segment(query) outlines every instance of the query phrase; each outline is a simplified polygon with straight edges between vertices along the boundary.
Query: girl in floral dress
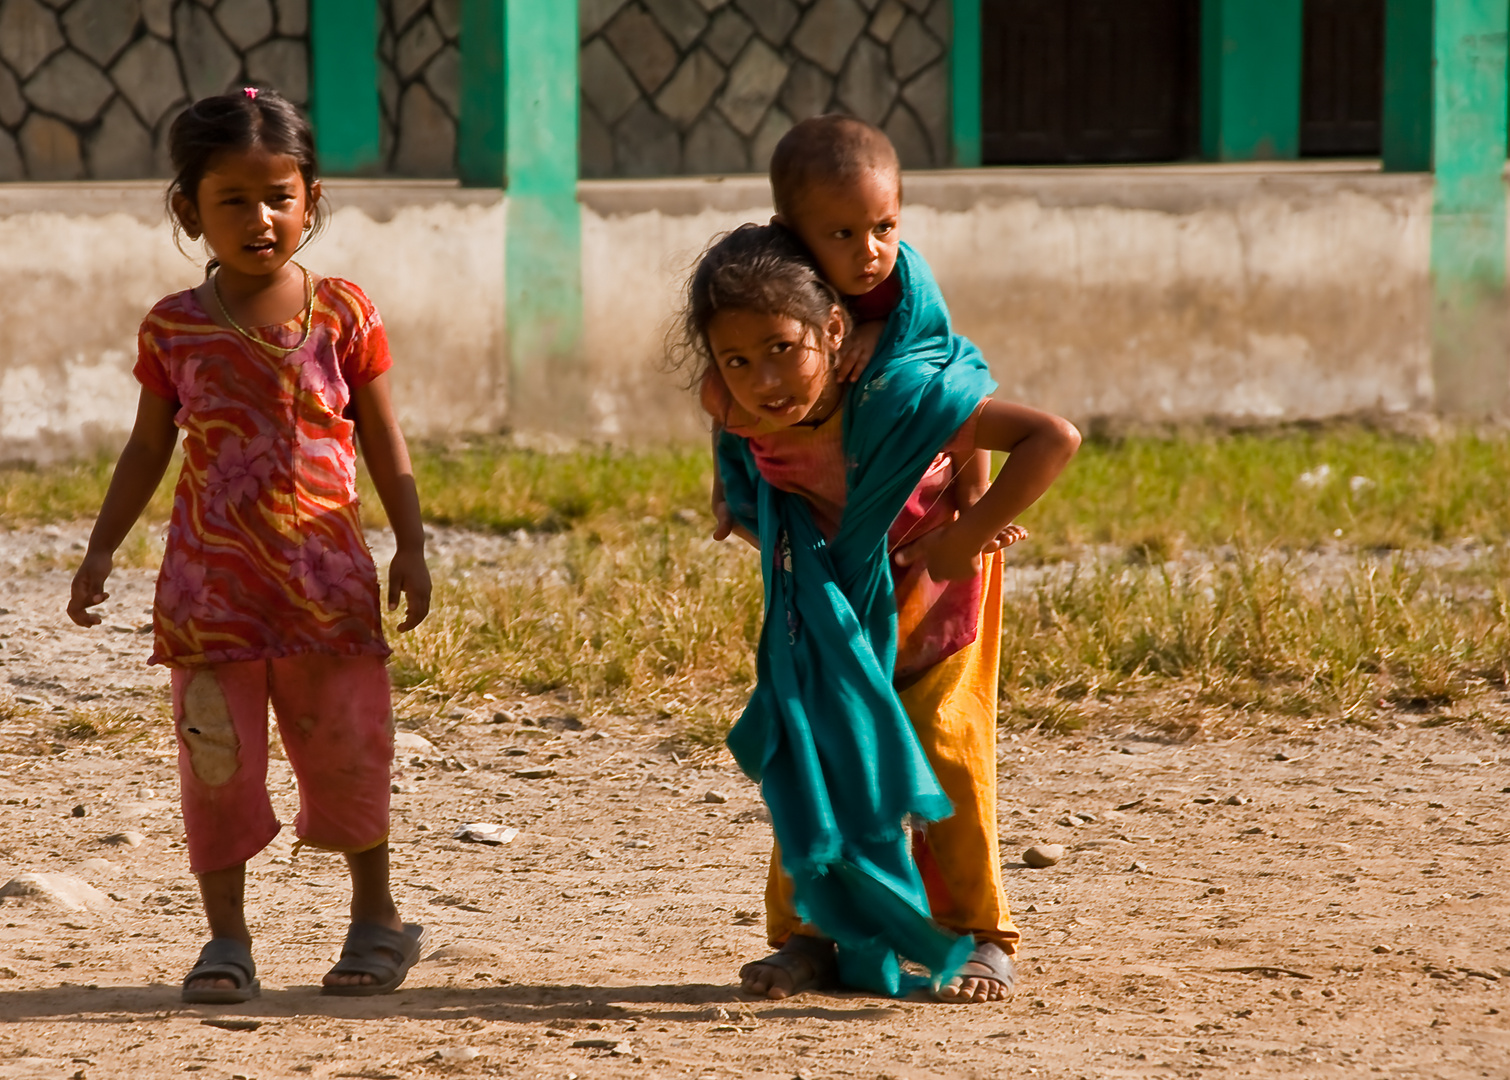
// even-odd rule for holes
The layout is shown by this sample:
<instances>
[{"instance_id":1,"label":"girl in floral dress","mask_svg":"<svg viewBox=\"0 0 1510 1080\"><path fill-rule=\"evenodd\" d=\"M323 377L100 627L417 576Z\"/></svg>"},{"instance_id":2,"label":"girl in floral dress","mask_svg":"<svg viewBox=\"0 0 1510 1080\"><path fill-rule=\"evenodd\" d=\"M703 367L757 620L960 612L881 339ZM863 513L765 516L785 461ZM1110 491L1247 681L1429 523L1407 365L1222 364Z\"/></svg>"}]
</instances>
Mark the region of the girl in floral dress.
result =
<instances>
[{"instance_id":1,"label":"girl in floral dress","mask_svg":"<svg viewBox=\"0 0 1510 1080\"><path fill-rule=\"evenodd\" d=\"M382 322L370 300L350 281L313 275L292 259L319 221L321 193L310 126L288 102L270 91L252 89L197 101L173 123L169 145L176 174L168 192L177 227L194 240L204 238L213 256L203 285L159 300L141 325L135 374L142 387L136 419L73 584L68 613L81 626L97 625L114 553L163 477L181 428L185 449L154 606L155 647L150 662L170 666L189 866L198 878L212 937L182 985L184 1001L235 1003L259 992L244 909L245 867L281 829L266 791L268 704L272 705L300 789L299 844L344 853L352 878L352 922L339 963L324 977L325 993L366 995L395 989L419 955L424 929L401 921L389 889L387 849L392 723L377 571L360 529L356 482L356 440L398 540L389 575L388 609L405 600L404 632L426 617L431 589L415 482L385 374L392 363Z\"/></svg>"}]
</instances>

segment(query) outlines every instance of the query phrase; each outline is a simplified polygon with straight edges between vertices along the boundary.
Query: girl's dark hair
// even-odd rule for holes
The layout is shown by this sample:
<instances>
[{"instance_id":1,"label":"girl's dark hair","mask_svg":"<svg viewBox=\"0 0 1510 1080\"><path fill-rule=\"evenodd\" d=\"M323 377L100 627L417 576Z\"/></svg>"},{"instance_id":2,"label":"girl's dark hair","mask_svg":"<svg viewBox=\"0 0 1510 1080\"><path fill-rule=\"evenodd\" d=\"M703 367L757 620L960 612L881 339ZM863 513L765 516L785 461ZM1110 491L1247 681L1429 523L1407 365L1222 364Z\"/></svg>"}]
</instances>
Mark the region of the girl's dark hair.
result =
<instances>
[{"instance_id":1,"label":"girl's dark hair","mask_svg":"<svg viewBox=\"0 0 1510 1080\"><path fill-rule=\"evenodd\" d=\"M177 193L196 205L199 185L219 154L261 148L273 153L294 158L308 194L319 177L314 137L310 124L294 105L275 91L252 87L232 93L203 98L189 106L173 121L169 133L169 154L175 174L167 193L176 242L181 228L171 210L171 197ZM322 201L311 204L312 220L311 240L325 225L325 208Z\"/></svg>"},{"instance_id":2,"label":"girl's dark hair","mask_svg":"<svg viewBox=\"0 0 1510 1080\"><path fill-rule=\"evenodd\" d=\"M714 362L706 334L711 321L722 310L742 310L793 318L821 336L836 305L843 312L848 330L848 316L838 292L821 277L803 243L785 226L745 224L716 240L703 254L689 281L685 308L680 324L680 338L671 351L673 366L680 368L696 367L687 374L694 385Z\"/></svg>"}]
</instances>

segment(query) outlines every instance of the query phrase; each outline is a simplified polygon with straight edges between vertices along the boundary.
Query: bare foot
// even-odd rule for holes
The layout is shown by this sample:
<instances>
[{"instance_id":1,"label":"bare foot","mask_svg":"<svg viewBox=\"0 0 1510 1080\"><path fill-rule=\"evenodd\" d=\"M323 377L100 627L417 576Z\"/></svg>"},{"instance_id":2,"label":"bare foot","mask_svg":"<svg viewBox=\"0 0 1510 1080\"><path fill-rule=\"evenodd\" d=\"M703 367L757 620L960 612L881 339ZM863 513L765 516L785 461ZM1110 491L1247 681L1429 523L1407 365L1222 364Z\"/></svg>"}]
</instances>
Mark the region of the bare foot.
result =
<instances>
[{"instance_id":1,"label":"bare foot","mask_svg":"<svg viewBox=\"0 0 1510 1080\"><path fill-rule=\"evenodd\" d=\"M762 959L748 963L740 970L741 992L780 1001L803 991L831 985L835 977L835 958L833 942L824 939L793 934L777 951Z\"/></svg>"},{"instance_id":2,"label":"bare foot","mask_svg":"<svg viewBox=\"0 0 1510 1080\"><path fill-rule=\"evenodd\" d=\"M797 981L789 970L776 964L762 960L750 962L740 969L741 992L755 996L763 996L773 1000L780 1000L793 995L796 991Z\"/></svg>"}]
</instances>

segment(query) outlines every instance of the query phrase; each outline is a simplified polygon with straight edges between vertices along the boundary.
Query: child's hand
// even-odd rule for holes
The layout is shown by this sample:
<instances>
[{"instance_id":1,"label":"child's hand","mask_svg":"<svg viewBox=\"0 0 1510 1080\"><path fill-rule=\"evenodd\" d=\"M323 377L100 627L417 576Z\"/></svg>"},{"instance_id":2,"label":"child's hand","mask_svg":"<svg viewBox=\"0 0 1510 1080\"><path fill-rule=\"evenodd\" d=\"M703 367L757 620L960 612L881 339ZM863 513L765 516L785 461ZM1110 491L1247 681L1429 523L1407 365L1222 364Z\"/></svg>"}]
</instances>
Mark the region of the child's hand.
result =
<instances>
[{"instance_id":1,"label":"child's hand","mask_svg":"<svg viewBox=\"0 0 1510 1080\"><path fill-rule=\"evenodd\" d=\"M715 491L712 509L715 520L715 526L712 537L715 541L722 541L728 538L734 530L734 521L726 500L722 499L720 491Z\"/></svg>"},{"instance_id":2,"label":"child's hand","mask_svg":"<svg viewBox=\"0 0 1510 1080\"><path fill-rule=\"evenodd\" d=\"M430 606L432 586L429 572L422 551L399 551L394 557L390 565L390 575L388 597L388 610L393 611L397 609L400 595L404 597L406 610L404 619L397 628L399 632L406 632L417 626L427 616Z\"/></svg>"},{"instance_id":3,"label":"child's hand","mask_svg":"<svg viewBox=\"0 0 1510 1080\"><path fill-rule=\"evenodd\" d=\"M991 541L983 549L983 553L990 553L1004 549L1024 540L1030 535L1027 530L1014 523L1008 525Z\"/></svg>"},{"instance_id":4,"label":"child's hand","mask_svg":"<svg viewBox=\"0 0 1510 1080\"><path fill-rule=\"evenodd\" d=\"M1007 526L979 550L972 552L968 546L961 547L958 540L959 534L952 525L946 525L931 531L897 550L893 557L898 565L907 566L923 560L931 578L936 581L959 580L967 579L981 572L983 565L983 556L1008 547L1027 538L1029 534L1024 528L1014 523Z\"/></svg>"},{"instance_id":5,"label":"child's hand","mask_svg":"<svg viewBox=\"0 0 1510 1080\"><path fill-rule=\"evenodd\" d=\"M67 613L72 621L83 627L90 627L100 623L102 617L86 609L106 601L110 594L104 591L104 585L113 567L113 559L110 553L90 551L85 556L72 582L70 601L67 606Z\"/></svg>"},{"instance_id":6,"label":"child's hand","mask_svg":"<svg viewBox=\"0 0 1510 1080\"><path fill-rule=\"evenodd\" d=\"M881 319L858 324L840 346L835 373L839 383L858 381L873 354L885 325Z\"/></svg>"}]
</instances>

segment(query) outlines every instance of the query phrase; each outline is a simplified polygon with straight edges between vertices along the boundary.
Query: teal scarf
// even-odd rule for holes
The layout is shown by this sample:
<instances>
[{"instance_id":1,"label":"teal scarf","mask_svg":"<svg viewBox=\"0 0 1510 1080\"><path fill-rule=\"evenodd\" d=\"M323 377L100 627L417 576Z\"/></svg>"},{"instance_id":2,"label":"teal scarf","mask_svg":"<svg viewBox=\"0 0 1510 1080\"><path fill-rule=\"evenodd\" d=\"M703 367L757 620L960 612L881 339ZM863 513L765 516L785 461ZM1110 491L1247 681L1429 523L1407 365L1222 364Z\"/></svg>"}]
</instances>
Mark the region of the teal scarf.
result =
<instances>
[{"instance_id":1,"label":"teal scarf","mask_svg":"<svg viewBox=\"0 0 1510 1080\"><path fill-rule=\"evenodd\" d=\"M936 455L995 387L980 352L951 330L942 296L923 259L904 243L897 262L904 298L889 320L861 382L851 391L842 422L848 498L835 540L826 541L801 497L775 489L761 479L746 441L725 432L719 441L718 460L732 514L760 538L766 611L757 657L757 687L726 741L742 770L761 784L799 915L836 942L842 981L853 987L897 996L918 983L900 971L901 957L928 968L935 986L955 975L974 945L933 923L922 879L911 856L908 817L937 821L953 811L927 761L892 682L897 645L897 619L887 542L887 531Z\"/></svg>"}]
</instances>

